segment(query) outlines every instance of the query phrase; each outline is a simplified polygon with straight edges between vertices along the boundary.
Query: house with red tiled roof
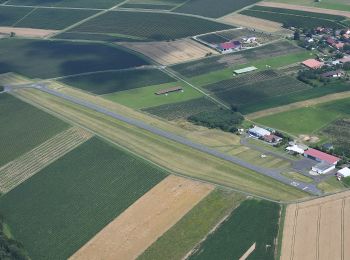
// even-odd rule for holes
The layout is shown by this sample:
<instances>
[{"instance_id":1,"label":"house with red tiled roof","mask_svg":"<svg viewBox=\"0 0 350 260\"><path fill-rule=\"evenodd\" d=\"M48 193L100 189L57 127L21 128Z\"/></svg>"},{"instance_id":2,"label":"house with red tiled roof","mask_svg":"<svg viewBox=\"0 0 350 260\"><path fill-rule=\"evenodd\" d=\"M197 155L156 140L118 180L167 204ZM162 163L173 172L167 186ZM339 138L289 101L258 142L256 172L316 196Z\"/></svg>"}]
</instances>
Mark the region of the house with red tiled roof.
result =
<instances>
[{"instance_id":1,"label":"house with red tiled roof","mask_svg":"<svg viewBox=\"0 0 350 260\"><path fill-rule=\"evenodd\" d=\"M302 64L307 67L311 69L317 69L321 68L324 64L324 63L319 61L315 59L309 59L304 61L303 60Z\"/></svg>"}]
</instances>

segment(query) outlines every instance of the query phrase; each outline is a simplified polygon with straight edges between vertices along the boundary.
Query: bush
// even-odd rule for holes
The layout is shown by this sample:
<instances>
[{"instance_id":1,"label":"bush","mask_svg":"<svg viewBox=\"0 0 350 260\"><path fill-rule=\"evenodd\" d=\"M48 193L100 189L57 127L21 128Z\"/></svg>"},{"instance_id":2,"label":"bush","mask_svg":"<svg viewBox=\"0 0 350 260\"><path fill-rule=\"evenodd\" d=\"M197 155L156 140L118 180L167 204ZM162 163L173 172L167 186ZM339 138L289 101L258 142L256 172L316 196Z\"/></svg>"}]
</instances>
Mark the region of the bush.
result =
<instances>
[{"instance_id":1,"label":"bush","mask_svg":"<svg viewBox=\"0 0 350 260\"><path fill-rule=\"evenodd\" d=\"M210 128L218 128L224 131L231 132L235 132L237 131L237 127L241 124L244 118L240 113L228 110L220 109L212 111L204 112L203 112L193 115L189 117L188 118L189 121L195 124L204 126Z\"/></svg>"}]
</instances>

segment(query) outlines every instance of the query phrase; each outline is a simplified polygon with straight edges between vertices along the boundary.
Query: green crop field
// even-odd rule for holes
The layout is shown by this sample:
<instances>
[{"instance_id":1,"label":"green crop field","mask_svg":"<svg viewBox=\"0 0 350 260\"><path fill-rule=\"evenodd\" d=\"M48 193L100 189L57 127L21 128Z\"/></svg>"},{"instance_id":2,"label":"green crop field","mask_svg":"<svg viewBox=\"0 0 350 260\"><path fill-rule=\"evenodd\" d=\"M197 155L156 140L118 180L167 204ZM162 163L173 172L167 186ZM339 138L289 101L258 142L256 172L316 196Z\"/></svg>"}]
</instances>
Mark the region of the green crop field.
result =
<instances>
[{"instance_id":1,"label":"green crop field","mask_svg":"<svg viewBox=\"0 0 350 260\"><path fill-rule=\"evenodd\" d=\"M4 93L0 95L0 137L0 166L1 166L13 160L19 156L29 151L55 135L69 127L67 124L40 110L8 94Z\"/></svg>"},{"instance_id":2,"label":"green crop field","mask_svg":"<svg viewBox=\"0 0 350 260\"><path fill-rule=\"evenodd\" d=\"M350 11L350 2L347 0L324 0L320 1L308 0L294 0L293 3L294 4L298 5L311 6L322 8L338 10L345 11ZM268 0L271 2L275 2L286 3L290 4L290 0Z\"/></svg>"},{"instance_id":3,"label":"green crop field","mask_svg":"<svg viewBox=\"0 0 350 260\"><path fill-rule=\"evenodd\" d=\"M159 85L156 85L145 87L122 91L110 94L104 95L104 97L112 101L128 106L128 107L141 109L144 108L157 106L190 100L203 96L203 94L191 87L181 82L172 82ZM156 95L155 92L165 89L180 86L183 88L183 91L174 92L167 95Z\"/></svg>"},{"instance_id":4,"label":"green crop field","mask_svg":"<svg viewBox=\"0 0 350 260\"><path fill-rule=\"evenodd\" d=\"M11 26L27 14L33 10L33 8L25 7L17 8L19 7L12 7L0 6L0 26Z\"/></svg>"},{"instance_id":5,"label":"green crop field","mask_svg":"<svg viewBox=\"0 0 350 260\"><path fill-rule=\"evenodd\" d=\"M49 78L76 74L97 71L101 71L115 69L124 69L148 64L148 62L142 58L118 48L100 44L80 43L59 41L39 40L5 39L0 41L0 73L11 72L16 72L32 78Z\"/></svg>"},{"instance_id":6,"label":"green crop field","mask_svg":"<svg viewBox=\"0 0 350 260\"><path fill-rule=\"evenodd\" d=\"M346 155L350 158L350 113L349 111L347 115L347 119L339 119L335 121L334 121L329 125L326 128L322 129L322 132L334 146L337 154L342 154Z\"/></svg>"},{"instance_id":7,"label":"green crop field","mask_svg":"<svg viewBox=\"0 0 350 260\"><path fill-rule=\"evenodd\" d=\"M155 185L166 177L166 173L150 164L97 138L93 138L50 165L27 181L2 197L0 201L0 209L14 236L21 241L32 259L66 259L70 256L104 227Z\"/></svg>"},{"instance_id":8,"label":"green crop field","mask_svg":"<svg viewBox=\"0 0 350 260\"><path fill-rule=\"evenodd\" d=\"M201 60L184 63L172 66L171 68L181 74L187 77L193 77L206 74L225 69L231 67L235 66L235 67L262 59L281 56L284 55L290 55L294 54L299 53L303 50L301 48L294 45L287 41L281 41L265 45L261 47L246 50L230 54L206 58Z\"/></svg>"},{"instance_id":9,"label":"green crop field","mask_svg":"<svg viewBox=\"0 0 350 260\"><path fill-rule=\"evenodd\" d=\"M258 6L254 6L249 9L241 11L240 13L246 15L269 20L281 23L286 27L312 28L319 26L334 28L341 28L345 26L339 23L346 18L345 17L334 15L316 13L301 11L286 9L268 7Z\"/></svg>"},{"instance_id":10,"label":"green crop field","mask_svg":"<svg viewBox=\"0 0 350 260\"><path fill-rule=\"evenodd\" d=\"M130 70L114 71L98 73L69 77L62 79L61 82L83 90L88 91L95 94L104 94L133 89L140 88L146 86L152 85L161 84L173 81L174 79L169 76L161 71L157 69L140 69L138 70Z\"/></svg>"},{"instance_id":11,"label":"green crop field","mask_svg":"<svg viewBox=\"0 0 350 260\"><path fill-rule=\"evenodd\" d=\"M72 29L68 32L90 33L117 34L121 37L124 36L124 41L128 41L130 37L133 38L137 37L141 40L147 41L152 40L168 40L180 38L213 31L234 28L231 26L199 18L174 14L164 13L138 12L137 13L124 11L111 11L86 22Z\"/></svg>"},{"instance_id":12,"label":"green crop field","mask_svg":"<svg viewBox=\"0 0 350 260\"><path fill-rule=\"evenodd\" d=\"M186 254L207 235L210 230L224 217L234 208L238 206L244 198L242 195L231 192L220 190L216 190L212 192L197 205L176 224L148 248L137 260L160 260L165 259L169 260L176 259L183 259Z\"/></svg>"},{"instance_id":13,"label":"green crop field","mask_svg":"<svg viewBox=\"0 0 350 260\"><path fill-rule=\"evenodd\" d=\"M86 10L57 9L38 8L25 17L15 24L16 27L38 28L41 29L51 29L56 30L63 29L88 17L96 13L98 11Z\"/></svg>"},{"instance_id":14,"label":"green crop field","mask_svg":"<svg viewBox=\"0 0 350 260\"><path fill-rule=\"evenodd\" d=\"M217 18L233 12L243 8L250 5L255 4L261 0L234 0L236 1L228 0L221 0L217 1L207 0L191 0L186 2L182 5L174 10L174 12L186 13L198 15L202 16L207 17Z\"/></svg>"},{"instance_id":15,"label":"green crop field","mask_svg":"<svg viewBox=\"0 0 350 260\"><path fill-rule=\"evenodd\" d=\"M114 6L124 1L122 0L97 0L99 1L93 0L73 0L75 1L69 0L10 0L6 2L9 5L20 5L41 6L46 6L67 7L72 7L93 8L109 8Z\"/></svg>"},{"instance_id":16,"label":"green crop field","mask_svg":"<svg viewBox=\"0 0 350 260\"><path fill-rule=\"evenodd\" d=\"M249 257L249 259L257 259L261 260L266 259L274 259L275 244L275 240L277 236L279 225L279 217L280 205L278 204L266 201L250 200L246 200L223 222L219 228L209 235L203 243L201 243L194 253L188 259L238 259L256 242L256 248ZM266 245L270 245L270 247L266 247Z\"/></svg>"},{"instance_id":17,"label":"green crop field","mask_svg":"<svg viewBox=\"0 0 350 260\"><path fill-rule=\"evenodd\" d=\"M290 76L274 75L275 72L271 71L262 72L248 75L240 79L240 77L227 80L204 86L204 88L208 90L228 105L238 107L239 110L241 106L246 106L250 104L264 103L266 98L277 97L283 99L283 96L288 94L311 89L312 87Z\"/></svg>"},{"instance_id":18,"label":"green crop field","mask_svg":"<svg viewBox=\"0 0 350 260\"><path fill-rule=\"evenodd\" d=\"M301 134L309 134L314 133L322 128L326 126L338 118L346 117L350 117L350 99L344 99L342 100L334 101L324 104L302 108L294 110L260 118L255 121L258 123L278 129L282 130L289 133L296 135Z\"/></svg>"},{"instance_id":19,"label":"green crop field","mask_svg":"<svg viewBox=\"0 0 350 260\"><path fill-rule=\"evenodd\" d=\"M143 110L149 113L169 120L173 120L182 118L186 118L197 113L207 111L212 111L218 109L218 105L213 102L207 98L204 97L200 98L194 99L187 101L153 107L151 107Z\"/></svg>"},{"instance_id":20,"label":"green crop field","mask_svg":"<svg viewBox=\"0 0 350 260\"><path fill-rule=\"evenodd\" d=\"M169 10L175 7L176 6L164 4L146 4L130 3L126 3L119 7L123 8L127 8L142 9L146 9L163 10Z\"/></svg>"}]
</instances>

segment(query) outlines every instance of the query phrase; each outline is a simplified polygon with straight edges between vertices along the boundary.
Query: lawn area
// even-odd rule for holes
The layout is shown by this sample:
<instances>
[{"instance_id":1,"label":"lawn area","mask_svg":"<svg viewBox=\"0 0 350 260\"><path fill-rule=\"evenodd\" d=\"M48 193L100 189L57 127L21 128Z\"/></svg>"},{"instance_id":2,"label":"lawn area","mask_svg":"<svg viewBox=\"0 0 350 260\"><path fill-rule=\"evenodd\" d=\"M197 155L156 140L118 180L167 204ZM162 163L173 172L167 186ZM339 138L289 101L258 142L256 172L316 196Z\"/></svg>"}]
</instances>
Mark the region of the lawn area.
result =
<instances>
[{"instance_id":1,"label":"lawn area","mask_svg":"<svg viewBox=\"0 0 350 260\"><path fill-rule=\"evenodd\" d=\"M309 177L308 177L296 172L286 172L288 173L283 173L281 174L289 178L297 181L301 181L306 183L310 183L313 182L313 179Z\"/></svg>"},{"instance_id":2,"label":"lawn area","mask_svg":"<svg viewBox=\"0 0 350 260\"><path fill-rule=\"evenodd\" d=\"M107 45L99 44L83 43L60 41L17 39L4 39L0 41L0 73L12 72L16 72L31 78L49 78L76 74L90 72L118 69L124 69L146 65L149 63L142 58L118 48Z\"/></svg>"},{"instance_id":3,"label":"lawn area","mask_svg":"<svg viewBox=\"0 0 350 260\"><path fill-rule=\"evenodd\" d=\"M97 138L92 138L50 165L10 192L0 198L0 209L15 238L21 241L32 259L67 259L98 232L155 185L166 177L166 173L143 160Z\"/></svg>"},{"instance_id":4,"label":"lawn area","mask_svg":"<svg viewBox=\"0 0 350 260\"><path fill-rule=\"evenodd\" d=\"M205 241L199 245L189 259L238 259L256 242L256 248L252 253L249 258L262 260L269 259L274 259L275 246L275 240L277 237L279 226L279 219L280 205L272 202L255 200L254 199L243 201L240 205L213 233L209 234ZM271 245L271 247L266 248L266 245Z\"/></svg>"},{"instance_id":5,"label":"lawn area","mask_svg":"<svg viewBox=\"0 0 350 260\"><path fill-rule=\"evenodd\" d=\"M213 227L233 209L239 205L245 198L240 194L222 190L216 189L198 204L177 223L147 249L137 260L144 260L181 259L197 244L204 238Z\"/></svg>"},{"instance_id":6,"label":"lawn area","mask_svg":"<svg viewBox=\"0 0 350 260\"><path fill-rule=\"evenodd\" d=\"M69 85L98 95L111 93L126 90L135 89L143 87L152 85L161 84L175 80L163 72L157 69L134 69L136 70L131 70L113 71L89 74L90 75L84 75L69 77L59 80L62 82Z\"/></svg>"},{"instance_id":7,"label":"lawn area","mask_svg":"<svg viewBox=\"0 0 350 260\"><path fill-rule=\"evenodd\" d=\"M327 181L320 182L317 186L319 189L326 193L336 192L339 191L343 190L347 188L342 182L337 180L335 176L331 176L331 177L326 180Z\"/></svg>"},{"instance_id":8,"label":"lawn area","mask_svg":"<svg viewBox=\"0 0 350 260\"><path fill-rule=\"evenodd\" d=\"M49 139L56 134L68 128L70 126L62 121L10 95L5 93L6 94L0 94L0 147L0 166L1 166L13 160L19 156L29 151Z\"/></svg>"},{"instance_id":9,"label":"lawn area","mask_svg":"<svg viewBox=\"0 0 350 260\"><path fill-rule=\"evenodd\" d=\"M183 83L179 82L171 82L173 83L168 83L157 85L122 91L110 94L104 95L104 97L112 101L128 106L128 107L140 109L174 103L181 102L201 97L203 96L203 94ZM165 89L170 88L175 86L180 86L183 88L183 92L179 91L179 92L170 93L167 95L156 95L155 92Z\"/></svg>"},{"instance_id":10,"label":"lawn area","mask_svg":"<svg viewBox=\"0 0 350 260\"><path fill-rule=\"evenodd\" d=\"M266 126L269 126L283 131L294 135L305 134L311 134L316 132L338 118L343 117L350 116L350 99L344 99L340 100L331 102L324 104L302 108L265 117L260 118L255 120L256 122Z\"/></svg>"}]
</instances>

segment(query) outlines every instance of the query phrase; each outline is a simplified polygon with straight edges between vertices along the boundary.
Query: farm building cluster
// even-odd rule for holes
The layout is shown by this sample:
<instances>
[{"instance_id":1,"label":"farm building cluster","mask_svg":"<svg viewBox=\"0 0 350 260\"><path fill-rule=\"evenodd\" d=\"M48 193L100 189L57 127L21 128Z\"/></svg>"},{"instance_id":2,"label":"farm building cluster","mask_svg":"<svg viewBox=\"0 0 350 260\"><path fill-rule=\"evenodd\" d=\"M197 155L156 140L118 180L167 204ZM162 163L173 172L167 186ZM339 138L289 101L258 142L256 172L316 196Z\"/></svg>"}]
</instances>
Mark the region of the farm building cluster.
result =
<instances>
[{"instance_id":1,"label":"farm building cluster","mask_svg":"<svg viewBox=\"0 0 350 260\"><path fill-rule=\"evenodd\" d=\"M272 129L268 130L258 126L254 126L248 130L248 133L251 137L259 139L271 144L275 144L274 145L281 143L283 139L284 138L280 136Z\"/></svg>"}]
</instances>

